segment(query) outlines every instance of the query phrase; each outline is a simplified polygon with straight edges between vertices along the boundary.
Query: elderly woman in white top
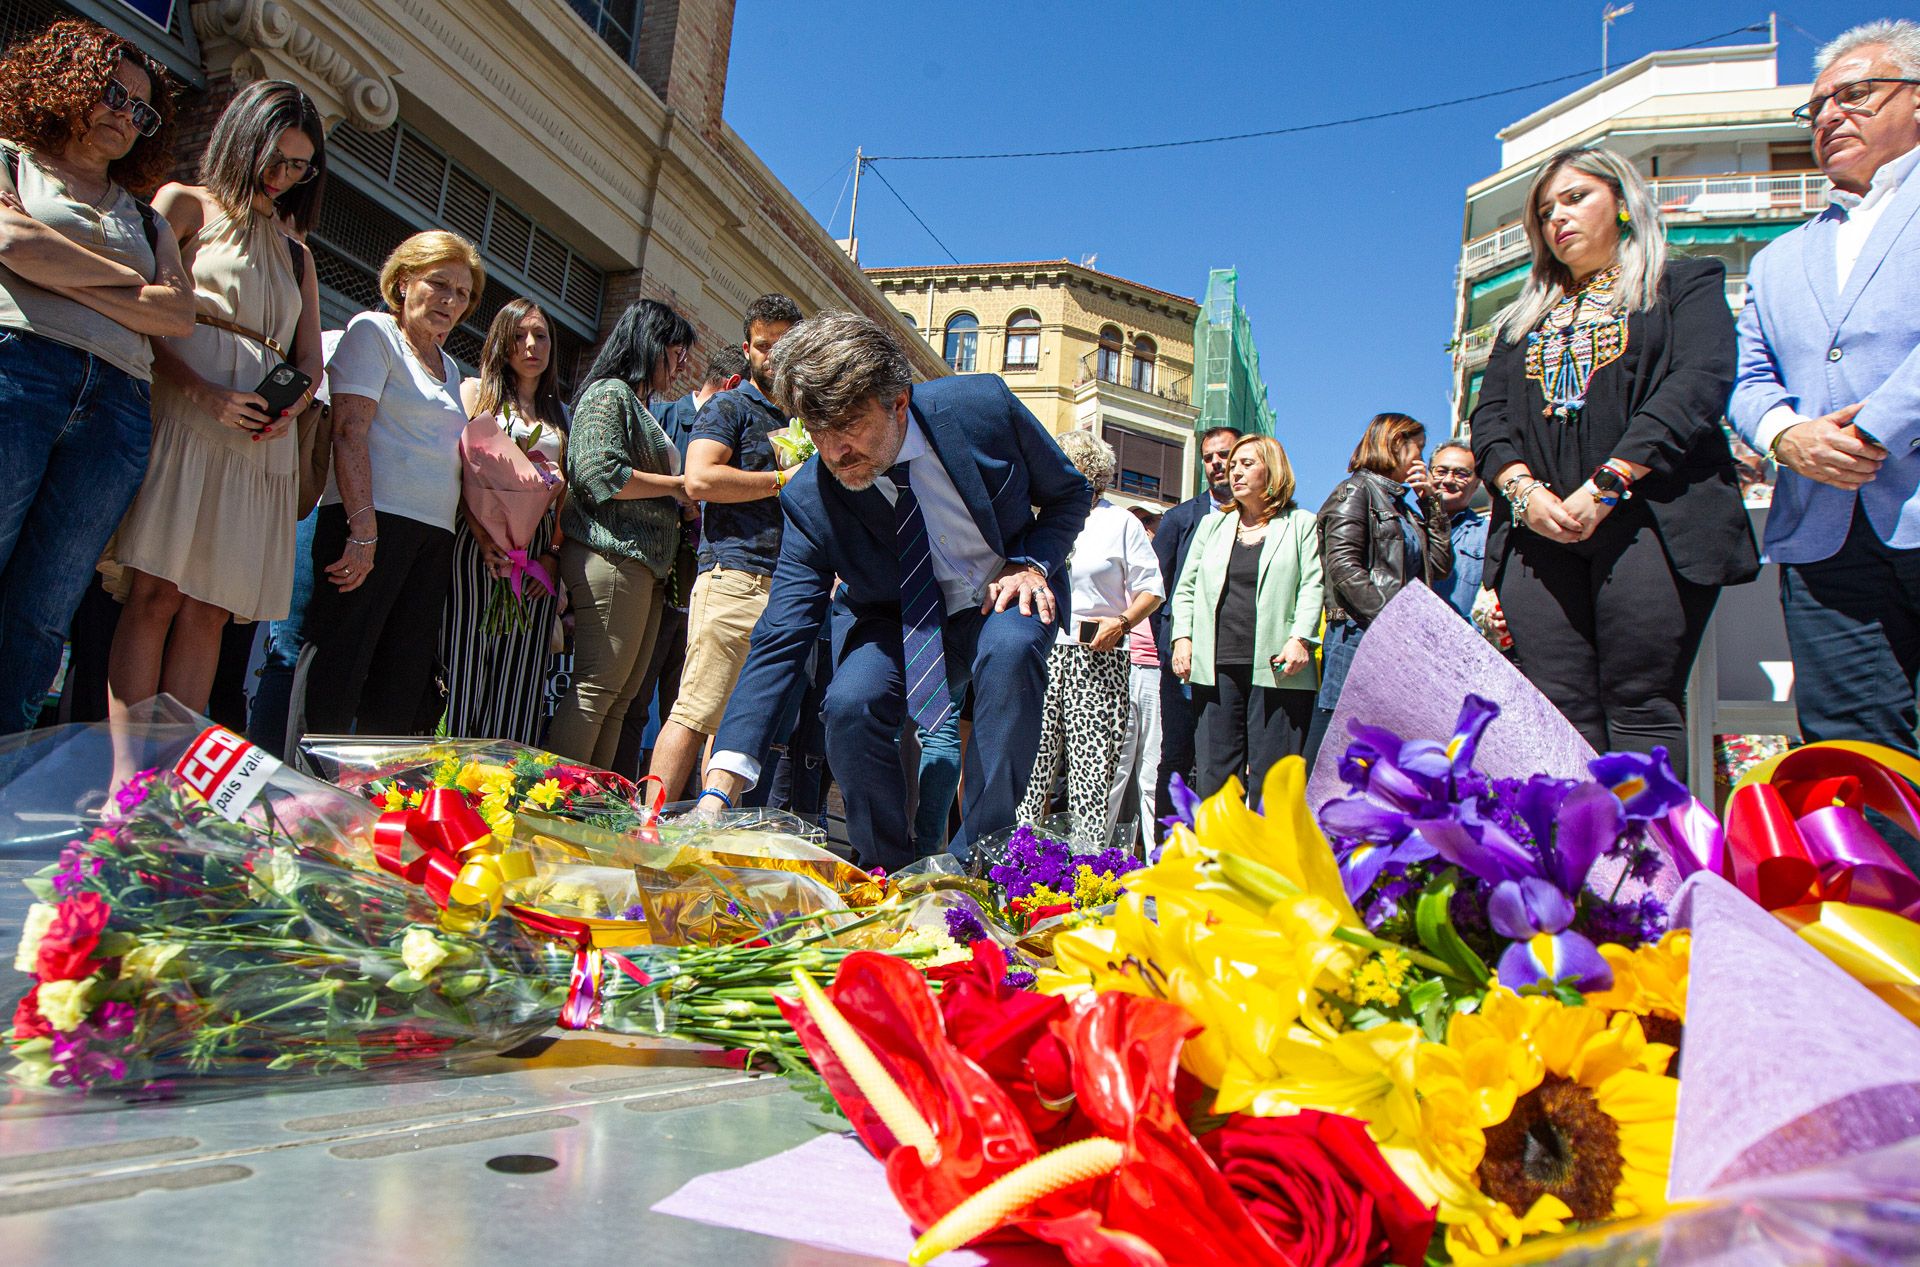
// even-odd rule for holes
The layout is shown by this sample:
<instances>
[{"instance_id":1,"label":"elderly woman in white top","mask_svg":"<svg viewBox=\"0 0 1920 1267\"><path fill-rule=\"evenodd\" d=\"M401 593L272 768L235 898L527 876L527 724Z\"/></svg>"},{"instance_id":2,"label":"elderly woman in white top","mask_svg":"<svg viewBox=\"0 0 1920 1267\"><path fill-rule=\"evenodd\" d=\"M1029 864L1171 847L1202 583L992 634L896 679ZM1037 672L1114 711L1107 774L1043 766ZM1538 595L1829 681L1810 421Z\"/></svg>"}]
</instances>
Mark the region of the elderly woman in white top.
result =
<instances>
[{"instance_id":1,"label":"elderly woman in white top","mask_svg":"<svg viewBox=\"0 0 1920 1267\"><path fill-rule=\"evenodd\" d=\"M1063 452L1093 487L1094 506L1070 554L1071 609L1049 658L1043 725L1035 766L1018 813L1022 822L1043 818L1063 748L1067 762L1068 809L1075 821L1075 835L1084 843L1103 844L1109 830L1109 793L1127 723L1130 666L1126 635L1164 602L1165 588L1150 539L1136 517L1102 498L1118 468L1113 448L1088 431L1072 431L1058 437Z\"/></svg>"}]
</instances>

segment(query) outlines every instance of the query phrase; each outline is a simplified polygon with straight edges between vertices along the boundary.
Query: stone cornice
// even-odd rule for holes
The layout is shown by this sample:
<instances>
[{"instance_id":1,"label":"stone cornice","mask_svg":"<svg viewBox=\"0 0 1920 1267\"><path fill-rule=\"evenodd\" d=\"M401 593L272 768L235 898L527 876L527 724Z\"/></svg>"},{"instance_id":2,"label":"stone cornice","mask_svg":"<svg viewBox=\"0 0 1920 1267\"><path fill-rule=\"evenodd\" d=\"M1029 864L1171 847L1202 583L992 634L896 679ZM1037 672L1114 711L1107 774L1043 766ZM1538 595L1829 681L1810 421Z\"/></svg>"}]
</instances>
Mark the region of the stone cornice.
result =
<instances>
[{"instance_id":1,"label":"stone cornice","mask_svg":"<svg viewBox=\"0 0 1920 1267\"><path fill-rule=\"evenodd\" d=\"M191 12L195 30L211 63L217 60L225 44L231 71L242 82L269 77L285 77L299 84L318 104L329 123L344 118L359 127L378 131L391 125L398 116L399 98L393 76L396 68L392 60L372 44L339 27L311 22L294 6L275 0L197 0Z\"/></svg>"}]
</instances>

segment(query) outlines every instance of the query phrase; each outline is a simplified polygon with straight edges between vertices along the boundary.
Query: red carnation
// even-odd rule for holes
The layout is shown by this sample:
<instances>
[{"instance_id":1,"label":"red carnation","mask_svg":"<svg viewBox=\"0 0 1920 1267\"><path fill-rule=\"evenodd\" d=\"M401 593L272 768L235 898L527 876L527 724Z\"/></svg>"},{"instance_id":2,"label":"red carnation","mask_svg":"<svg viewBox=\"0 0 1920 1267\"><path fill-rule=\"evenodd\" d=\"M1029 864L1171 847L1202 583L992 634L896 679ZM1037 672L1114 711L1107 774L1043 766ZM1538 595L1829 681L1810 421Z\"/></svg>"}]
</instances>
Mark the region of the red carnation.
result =
<instances>
[{"instance_id":1,"label":"red carnation","mask_svg":"<svg viewBox=\"0 0 1920 1267\"><path fill-rule=\"evenodd\" d=\"M40 944L35 974L43 981L83 979L100 966L93 956L111 913L110 907L99 894L87 890L60 902L50 928Z\"/></svg>"},{"instance_id":2,"label":"red carnation","mask_svg":"<svg viewBox=\"0 0 1920 1267\"><path fill-rule=\"evenodd\" d=\"M37 1000L39 988L37 984L16 1005L12 1028L14 1042L23 1042L52 1036L54 1032L38 1011Z\"/></svg>"}]
</instances>

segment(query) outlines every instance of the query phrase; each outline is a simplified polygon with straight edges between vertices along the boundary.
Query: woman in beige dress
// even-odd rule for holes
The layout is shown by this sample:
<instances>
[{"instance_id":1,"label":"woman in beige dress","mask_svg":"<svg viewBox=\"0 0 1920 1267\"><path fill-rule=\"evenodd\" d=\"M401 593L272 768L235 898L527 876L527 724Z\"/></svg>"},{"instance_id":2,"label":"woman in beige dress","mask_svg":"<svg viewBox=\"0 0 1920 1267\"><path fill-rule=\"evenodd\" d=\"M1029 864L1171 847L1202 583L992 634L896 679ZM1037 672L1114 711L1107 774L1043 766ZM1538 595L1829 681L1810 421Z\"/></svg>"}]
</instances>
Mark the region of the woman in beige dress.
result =
<instances>
[{"instance_id":1,"label":"woman in beige dress","mask_svg":"<svg viewBox=\"0 0 1920 1267\"><path fill-rule=\"evenodd\" d=\"M189 338L155 340L154 434L147 477L102 566L121 569L114 589L126 605L114 638L108 672L111 715L123 719L129 706L164 690L198 712L206 709L226 622L279 619L288 613L293 577L298 483L295 420L312 392L273 417L255 388L285 361L318 384L323 367L317 283L311 255L294 235L304 234L317 217L324 173L324 131L311 100L289 83L264 80L240 92L219 119L202 162L198 185L168 184L154 200L176 235L195 288L197 326Z\"/></svg>"}]
</instances>

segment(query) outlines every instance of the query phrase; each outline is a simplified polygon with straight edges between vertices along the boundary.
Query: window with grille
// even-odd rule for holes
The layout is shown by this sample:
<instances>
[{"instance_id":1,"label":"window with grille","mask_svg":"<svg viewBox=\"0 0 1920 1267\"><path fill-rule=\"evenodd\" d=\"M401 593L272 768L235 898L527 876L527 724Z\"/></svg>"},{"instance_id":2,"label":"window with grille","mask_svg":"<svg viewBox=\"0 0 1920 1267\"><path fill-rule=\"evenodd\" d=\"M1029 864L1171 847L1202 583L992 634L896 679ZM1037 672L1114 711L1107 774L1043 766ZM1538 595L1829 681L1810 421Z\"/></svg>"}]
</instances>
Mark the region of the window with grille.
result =
<instances>
[{"instance_id":1,"label":"window with grille","mask_svg":"<svg viewBox=\"0 0 1920 1267\"><path fill-rule=\"evenodd\" d=\"M1115 449L1118 465L1115 487L1122 493L1171 503L1181 499L1185 446L1109 423L1103 426L1103 437Z\"/></svg>"},{"instance_id":2,"label":"window with grille","mask_svg":"<svg viewBox=\"0 0 1920 1267\"><path fill-rule=\"evenodd\" d=\"M483 180L457 163L423 135L401 123L377 134L342 125L329 134L330 157L348 179L367 178L420 213L419 227L447 228L478 244L489 270L512 290L538 300L558 325L569 325L588 339L598 330L605 274L492 190ZM346 182L337 182L328 189L327 204L330 209L336 189Z\"/></svg>"},{"instance_id":3,"label":"window with grille","mask_svg":"<svg viewBox=\"0 0 1920 1267\"><path fill-rule=\"evenodd\" d=\"M1096 374L1100 381L1117 384L1120 380L1120 369L1122 354L1122 334L1117 326L1105 326L1099 333L1099 345L1096 362Z\"/></svg>"},{"instance_id":4,"label":"window with grille","mask_svg":"<svg viewBox=\"0 0 1920 1267\"><path fill-rule=\"evenodd\" d=\"M946 326L943 355L946 362L955 372L964 373L974 372L976 368L978 332L979 323L977 318L969 314L962 313L951 316Z\"/></svg>"},{"instance_id":5,"label":"window with grille","mask_svg":"<svg viewBox=\"0 0 1920 1267\"><path fill-rule=\"evenodd\" d=\"M1134 343L1134 355L1131 374L1131 387L1142 392L1153 392L1155 384L1155 367L1157 356L1157 346L1151 338L1145 335L1138 335Z\"/></svg>"},{"instance_id":6,"label":"window with grille","mask_svg":"<svg viewBox=\"0 0 1920 1267\"><path fill-rule=\"evenodd\" d=\"M1013 314L1008 323L1005 362L1005 368L1009 370L1028 370L1037 368L1039 359L1040 320L1036 312L1023 310Z\"/></svg>"}]
</instances>

